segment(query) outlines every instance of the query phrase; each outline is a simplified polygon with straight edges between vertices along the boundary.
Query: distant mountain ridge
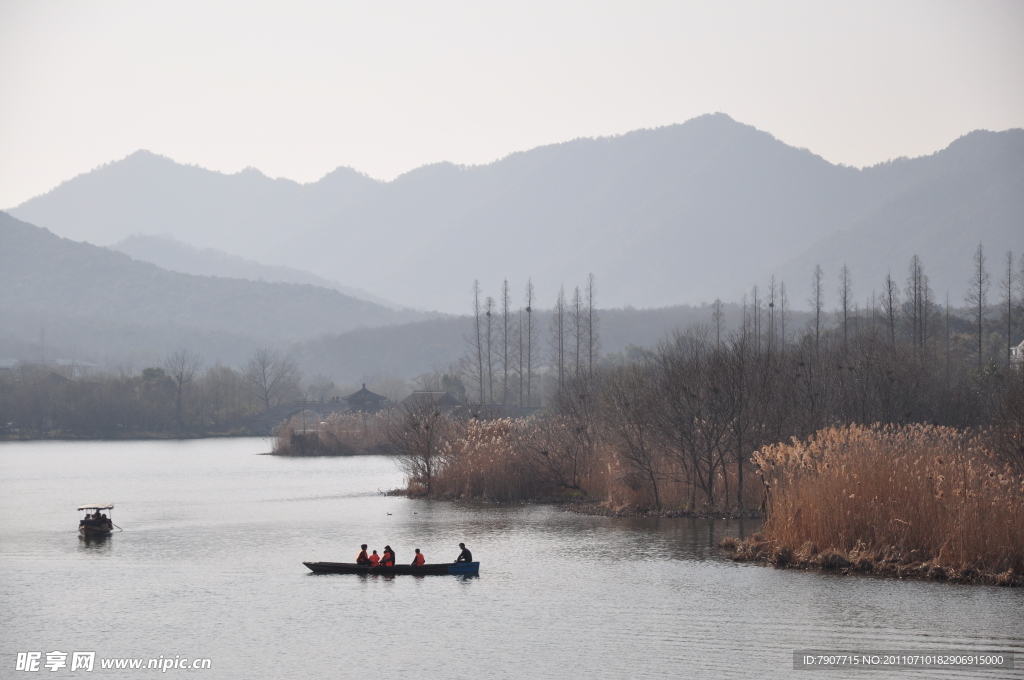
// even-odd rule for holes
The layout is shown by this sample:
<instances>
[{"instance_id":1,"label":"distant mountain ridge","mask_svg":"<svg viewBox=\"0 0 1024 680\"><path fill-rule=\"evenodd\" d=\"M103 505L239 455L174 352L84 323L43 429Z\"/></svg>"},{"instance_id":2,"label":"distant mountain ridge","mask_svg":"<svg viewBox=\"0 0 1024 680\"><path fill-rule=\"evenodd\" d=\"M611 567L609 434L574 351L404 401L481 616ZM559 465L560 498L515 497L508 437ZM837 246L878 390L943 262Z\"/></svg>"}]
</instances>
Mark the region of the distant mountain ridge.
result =
<instances>
[{"instance_id":1,"label":"distant mountain ridge","mask_svg":"<svg viewBox=\"0 0 1024 680\"><path fill-rule=\"evenodd\" d=\"M237 363L257 344L282 347L326 333L342 333L359 328L405 323L439 316L407 311L397 311L325 288L305 284L261 282L171 272L104 248L66 239L0 212L0 319L0 344L23 349L44 334L50 344L72 349L78 358L119 360L123 356L142 351L168 353L184 347L201 351L211 360Z\"/></svg>"},{"instance_id":2,"label":"distant mountain ridge","mask_svg":"<svg viewBox=\"0 0 1024 680\"><path fill-rule=\"evenodd\" d=\"M224 252L211 249L200 250L169 236L152 236L135 234L112 245L111 249L128 255L136 260L150 263L171 271L204 276L215 276L260 281L307 284L337 290L346 295L396 309L397 305L361 289L348 287L308 272L279 265L267 265Z\"/></svg>"},{"instance_id":3,"label":"distant mountain ridge","mask_svg":"<svg viewBox=\"0 0 1024 680\"><path fill-rule=\"evenodd\" d=\"M754 283L763 285L773 273L785 279L792 304L805 301L813 266L821 263L831 281L844 261L851 267L858 300L881 287L880 271L902 272L911 254L920 255L936 291L950 290L957 301L969 277L971 252L980 240L991 253L1024 250L1024 174L1024 130L970 133L932 156L898 160L863 169L838 166L719 113L672 126L598 139L580 139L519 152L484 166L428 165L383 183L342 167L310 185L267 178L252 168L230 176L180 164L144 151L75 178L15 208L12 213L68 237L109 245L132 234L168 234L195 247L218 249L258 261L297 268L418 308L467 311L472 280L479 278L487 293L495 296L504 276L513 284L517 303L524 280L532 276L543 306L551 306L559 286L582 283L591 271L597 276L601 306L663 306L723 299L735 300Z\"/></svg>"}]
</instances>

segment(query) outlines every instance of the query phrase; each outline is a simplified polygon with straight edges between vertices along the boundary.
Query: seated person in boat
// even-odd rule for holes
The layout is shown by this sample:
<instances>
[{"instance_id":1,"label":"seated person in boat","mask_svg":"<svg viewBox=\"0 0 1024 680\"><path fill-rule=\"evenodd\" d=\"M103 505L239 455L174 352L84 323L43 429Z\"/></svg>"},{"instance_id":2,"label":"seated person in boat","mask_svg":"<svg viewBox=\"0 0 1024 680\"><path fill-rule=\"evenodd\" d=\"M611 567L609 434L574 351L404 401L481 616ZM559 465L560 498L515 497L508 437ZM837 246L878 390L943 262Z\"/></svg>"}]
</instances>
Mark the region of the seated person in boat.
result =
<instances>
[{"instance_id":1,"label":"seated person in boat","mask_svg":"<svg viewBox=\"0 0 1024 680\"><path fill-rule=\"evenodd\" d=\"M356 560L356 564L361 565L369 565L370 561L366 553L367 545L362 543L361 549L357 556Z\"/></svg>"},{"instance_id":2,"label":"seated person in boat","mask_svg":"<svg viewBox=\"0 0 1024 680\"><path fill-rule=\"evenodd\" d=\"M395 562L395 555L391 547L386 545L383 552L380 564L380 566L390 567L394 566Z\"/></svg>"},{"instance_id":3,"label":"seated person in boat","mask_svg":"<svg viewBox=\"0 0 1024 680\"><path fill-rule=\"evenodd\" d=\"M473 560L471 551L467 548L464 543L459 543L459 546L462 550L455 563L468 562L472 562Z\"/></svg>"},{"instance_id":4,"label":"seated person in boat","mask_svg":"<svg viewBox=\"0 0 1024 680\"><path fill-rule=\"evenodd\" d=\"M415 548L415 556L411 566L423 566L425 563L425 556L421 553L419 548Z\"/></svg>"},{"instance_id":5,"label":"seated person in boat","mask_svg":"<svg viewBox=\"0 0 1024 680\"><path fill-rule=\"evenodd\" d=\"M369 564L372 568L378 566L380 559L378 555L376 550L373 550L369 558Z\"/></svg>"}]
</instances>

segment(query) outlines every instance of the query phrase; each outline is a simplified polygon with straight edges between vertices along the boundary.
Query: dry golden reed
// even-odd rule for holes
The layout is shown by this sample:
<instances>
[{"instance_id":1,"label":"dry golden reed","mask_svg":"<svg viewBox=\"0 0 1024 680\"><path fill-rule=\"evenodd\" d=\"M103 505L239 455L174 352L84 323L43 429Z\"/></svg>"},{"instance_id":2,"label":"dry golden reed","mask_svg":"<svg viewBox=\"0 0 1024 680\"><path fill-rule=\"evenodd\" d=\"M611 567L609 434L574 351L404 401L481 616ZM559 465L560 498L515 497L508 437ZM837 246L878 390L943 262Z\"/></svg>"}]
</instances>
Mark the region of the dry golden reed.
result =
<instances>
[{"instance_id":1,"label":"dry golden reed","mask_svg":"<svg viewBox=\"0 0 1024 680\"><path fill-rule=\"evenodd\" d=\"M971 580L978 574L1001 575L1002 580L1016 582L1024 572L1024 480L1006 466L1000 467L983 447L980 437L950 428L924 425L872 427L854 425L821 430L808 440L764 447L753 456L767 487L767 517L761 538L747 546L748 557L767 556L778 564L799 563L882 572L911 573L932 577Z\"/></svg>"},{"instance_id":2,"label":"dry golden reed","mask_svg":"<svg viewBox=\"0 0 1024 680\"><path fill-rule=\"evenodd\" d=\"M435 496L465 499L476 499L505 502L519 500L533 496L536 491L535 476L531 474L530 465L521 448L515 444L519 435L516 429L516 422L506 417L493 420L469 419L456 424L456 430L441 447L439 468L432 482Z\"/></svg>"},{"instance_id":3,"label":"dry golden reed","mask_svg":"<svg viewBox=\"0 0 1024 680\"><path fill-rule=\"evenodd\" d=\"M386 431L387 422L384 414L348 413L332 413L323 421L303 423L300 416L292 417L278 428L273 454L281 455L310 456L325 455L347 455L391 453Z\"/></svg>"}]
</instances>

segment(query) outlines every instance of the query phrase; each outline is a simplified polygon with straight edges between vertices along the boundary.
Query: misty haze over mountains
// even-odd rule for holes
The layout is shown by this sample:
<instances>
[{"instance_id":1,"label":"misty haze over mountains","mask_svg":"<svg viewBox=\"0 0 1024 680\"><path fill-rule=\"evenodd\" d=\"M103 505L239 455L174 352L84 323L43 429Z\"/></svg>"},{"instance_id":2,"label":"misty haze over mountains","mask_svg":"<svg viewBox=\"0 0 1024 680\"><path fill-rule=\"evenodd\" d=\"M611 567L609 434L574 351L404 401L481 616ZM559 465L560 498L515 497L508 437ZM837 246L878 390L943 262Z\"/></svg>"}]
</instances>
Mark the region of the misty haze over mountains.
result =
<instances>
[{"instance_id":1,"label":"misty haze over mountains","mask_svg":"<svg viewBox=\"0 0 1024 680\"><path fill-rule=\"evenodd\" d=\"M135 234L115 244L109 248L128 255L133 259L154 264L164 269L181 273L244 279L258 281L307 284L337 290L349 296L394 308L398 306L362 289L349 287L305 271L283 266L266 265L221 251L195 248L168 236L150 236Z\"/></svg>"},{"instance_id":2,"label":"misty haze over mountains","mask_svg":"<svg viewBox=\"0 0 1024 680\"><path fill-rule=\"evenodd\" d=\"M0 211L0 358L37 360L56 357L116 365L124 361L159 362L162 357L184 347L200 352L209 360L237 364L258 345L284 346L324 334L341 333L360 328L417 321L438 316L409 311L399 311L314 285L191 275L168 271L108 249L64 239Z\"/></svg>"},{"instance_id":3,"label":"misty haze over mountains","mask_svg":"<svg viewBox=\"0 0 1024 680\"><path fill-rule=\"evenodd\" d=\"M469 309L471 282L477 278L492 295L506 276L517 290L532 275L542 306L550 306L561 283L570 287L593 272L599 283L601 306L661 306L714 300L736 300L754 283L763 285L772 273L785 280L792 305L804 304L814 264L821 264L832 283L844 261L850 266L858 301L879 289L888 269L902 282L910 255L919 254L939 298L948 288L956 305L969 279L972 252L980 240L992 255L1024 249L1024 131L972 132L931 156L898 160L863 169L835 166L806 150L795 149L758 130L717 113L672 126L598 139L580 139L517 153L485 166L429 165L383 183L342 167L310 185L266 177L252 168L229 176L185 165L142 151L73 179L11 210L11 214L69 238L110 246L134 234L170 236L197 248L212 248L270 265L291 267L413 307L463 313ZM834 283L827 286L830 307Z\"/></svg>"},{"instance_id":4,"label":"misty haze over mountains","mask_svg":"<svg viewBox=\"0 0 1024 680\"><path fill-rule=\"evenodd\" d=\"M109 368L136 369L161 364L164 358L182 348L198 353L209 364L243 365L256 347L268 346L287 351L307 376L324 375L348 385L391 378L405 379L457 363L463 354L468 318L392 309L314 285L249 280L173 272L105 248L65 239L0 211L0 361L95 363ZM650 310L622 309L600 311L601 347L605 353L618 353L635 344L652 347L672 330L696 322L710 323L712 308L679 306ZM724 306L723 331L738 326L741 314L736 305ZM538 328L547 328L549 313L537 309L534 317ZM210 263L217 264L222 258L211 256ZM167 242L157 238L150 245Z\"/></svg>"}]
</instances>

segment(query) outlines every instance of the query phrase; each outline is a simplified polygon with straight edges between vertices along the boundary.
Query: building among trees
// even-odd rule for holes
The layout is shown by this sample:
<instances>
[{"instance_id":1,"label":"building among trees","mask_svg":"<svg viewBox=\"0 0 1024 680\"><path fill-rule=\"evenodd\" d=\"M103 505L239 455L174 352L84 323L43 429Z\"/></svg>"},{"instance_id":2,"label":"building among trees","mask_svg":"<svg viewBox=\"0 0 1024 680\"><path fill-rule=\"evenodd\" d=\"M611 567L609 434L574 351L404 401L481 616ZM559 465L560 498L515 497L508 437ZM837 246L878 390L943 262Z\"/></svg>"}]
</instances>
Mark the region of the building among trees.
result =
<instances>
[{"instance_id":1,"label":"building among trees","mask_svg":"<svg viewBox=\"0 0 1024 680\"><path fill-rule=\"evenodd\" d=\"M387 398L381 395L372 392L367 389L364 382L361 389L354 393L343 398L349 406L349 412L375 413L383 408Z\"/></svg>"}]
</instances>

